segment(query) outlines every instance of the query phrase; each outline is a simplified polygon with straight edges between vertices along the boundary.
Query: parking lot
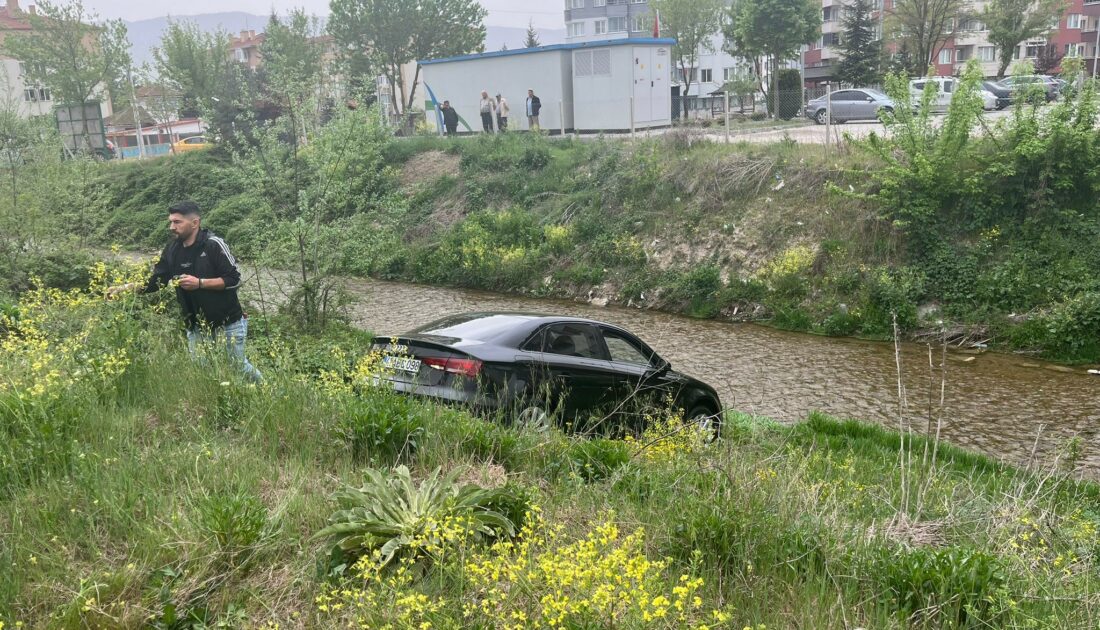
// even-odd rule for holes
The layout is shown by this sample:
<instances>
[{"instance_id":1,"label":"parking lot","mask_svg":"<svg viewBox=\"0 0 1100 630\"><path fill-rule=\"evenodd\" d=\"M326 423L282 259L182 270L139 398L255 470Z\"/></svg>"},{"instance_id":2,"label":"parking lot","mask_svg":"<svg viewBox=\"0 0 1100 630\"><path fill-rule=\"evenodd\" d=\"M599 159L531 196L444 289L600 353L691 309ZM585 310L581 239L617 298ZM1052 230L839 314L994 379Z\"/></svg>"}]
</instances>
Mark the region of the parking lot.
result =
<instances>
[{"instance_id":1,"label":"parking lot","mask_svg":"<svg viewBox=\"0 0 1100 630\"><path fill-rule=\"evenodd\" d=\"M787 137L799 143L816 144L825 144L827 126L812 124L810 125L749 133L731 134L731 142L766 143L777 142ZM846 134L854 138L864 138L872 132L883 133L885 127L879 122L850 122L831 126L832 138L834 142L843 138ZM989 126L1012 114L1010 109L998 111L986 112L984 117ZM938 114L933 117L937 124L941 124L944 118L943 114ZM717 141L724 141L724 134L709 134Z\"/></svg>"}]
</instances>

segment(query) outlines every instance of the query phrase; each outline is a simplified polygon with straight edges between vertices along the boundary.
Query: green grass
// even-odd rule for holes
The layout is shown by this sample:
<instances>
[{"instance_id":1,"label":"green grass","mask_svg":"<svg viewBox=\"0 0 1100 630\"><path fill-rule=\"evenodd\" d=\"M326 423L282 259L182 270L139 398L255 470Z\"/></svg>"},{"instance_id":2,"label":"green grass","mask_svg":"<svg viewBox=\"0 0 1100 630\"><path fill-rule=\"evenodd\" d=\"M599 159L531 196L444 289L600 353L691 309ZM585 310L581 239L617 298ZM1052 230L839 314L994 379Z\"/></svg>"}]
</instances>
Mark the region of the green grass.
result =
<instances>
[{"instance_id":1,"label":"green grass","mask_svg":"<svg viewBox=\"0 0 1100 630\"><path fill-rule=\"evenodd\" d=\"M933 459L920 438L909 442L912 462L904 482L898 460L901 436L889 430L815 414L792 428L728 411L725 437L706 447L673 437L643 452L633 443L517 430L500 418L480 419L458 410L347 383L370 335L335 327L318 336L303 336L280 320L255 321L248 351L268 381L252 388L218 360L206 367L188 358L172 316L153 313L145 298L109 303L91 299L23 302L20 317L45 333L62 377L96 363L77 348L61 349L66 338L88 330L97 356L127 347L125 366L105 380L79 375L55 397L35 398L22 379L32 368L15 349L0 360L15 389L3 391L0 496L0 618L9 626L77 628L333 627L340 616L320 611L314 600L329 586L329 541L313 539L335 507L330 495L344 484L358 485L363 468L407 464L418 479L440 466L474 480L503 479L530 494L565 541L583 538L608 517L625 532L645 528L644 556L668 560L668 580L682 573L700 576L705 607L728 611L730 627L1052 628L1097 626L1100 498L1097 486L1048 471L1024 472L941 443ZM451 601L471 594L460 564L445 564L406 587ZM434 627L470 627L455 603L431 614ZM352 579L348 588L372 589Z\"/></svg>"}]
</instances>

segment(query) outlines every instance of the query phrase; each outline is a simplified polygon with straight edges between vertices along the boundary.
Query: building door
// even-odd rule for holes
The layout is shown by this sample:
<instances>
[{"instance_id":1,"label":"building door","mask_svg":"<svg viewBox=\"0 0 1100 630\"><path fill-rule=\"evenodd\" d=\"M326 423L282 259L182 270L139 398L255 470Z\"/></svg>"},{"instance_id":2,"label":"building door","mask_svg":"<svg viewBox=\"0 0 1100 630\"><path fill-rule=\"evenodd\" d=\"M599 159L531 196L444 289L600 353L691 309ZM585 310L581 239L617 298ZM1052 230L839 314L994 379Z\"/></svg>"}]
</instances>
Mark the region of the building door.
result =
<instances>
[{"instance_id":1,"label":"building door","mask_svg":"<svg viewBox=\"0 0 1100 630\"><path fill-rule=\"evenodd\" d=\"M654 101L653 96L655 87L653 56L653 49L648 47L633 47L634 67L633 74L634 80L633 85L634 117L635 124L648 122L654 120Z\"/></svg>"}]
</instances>

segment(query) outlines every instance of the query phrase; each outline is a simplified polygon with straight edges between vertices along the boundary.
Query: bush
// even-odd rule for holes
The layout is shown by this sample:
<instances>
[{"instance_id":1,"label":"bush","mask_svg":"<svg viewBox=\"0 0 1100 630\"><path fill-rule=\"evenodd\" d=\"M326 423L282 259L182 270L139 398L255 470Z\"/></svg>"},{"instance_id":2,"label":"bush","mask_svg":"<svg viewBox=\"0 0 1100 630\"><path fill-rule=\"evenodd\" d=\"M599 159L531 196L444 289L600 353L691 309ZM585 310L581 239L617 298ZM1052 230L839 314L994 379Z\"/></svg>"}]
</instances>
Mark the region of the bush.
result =
<instances>
[{"instance_id":1,"label":"bush","mask_svg":"<svg viewBox=\"0 0 1100 630\"><path fill-rule=\"evenodd\" d=\"M353 399L343 411L337 420L334 429L338 439L349 447L353 459L358 462L394 462L412 456L426 432L416 402L402 396L392 395L387 392L373 390L364 393L362 398Z\"/></svg>"},{"instance_id":2,"label":"bush","mask_svg":"<svg viewBox=\"0 0 1100 630\"><path fill-rule=\"evenodd\" d=\"M599 439L587 440L583 439L571 443L565 453L565 457L571 471L586 481L595 481L609 477L612 473L630 461L630 450L627 444L621 440Z\"/></svg>"},{"instance_id":3,"label":"bush","mask_svg":"<svg viewBox=\"0 0 1100 630\"><path fill-rule=\"evenodd\" d=\"M784 69L779 71L777 78L778 88L778 113L776 113L775 102L776 96L774 86L768 94L768 110L783 120L788 120L798 115L801 108L801 77L799 71L794 69Z\"/></svg>"},{"instance_id":4,"label":"bush","mask_svg":"<svg viewBox=\"0 0 1100 630\"><path fill-rule=\"evenodd\" d=\"M1056 304L1039 318L1042 329L1041 342L1046 353L1053 357L1068 361L1095 361L1100 359L1100 292L1084 292Z\"/></svg>"}]
</instances>

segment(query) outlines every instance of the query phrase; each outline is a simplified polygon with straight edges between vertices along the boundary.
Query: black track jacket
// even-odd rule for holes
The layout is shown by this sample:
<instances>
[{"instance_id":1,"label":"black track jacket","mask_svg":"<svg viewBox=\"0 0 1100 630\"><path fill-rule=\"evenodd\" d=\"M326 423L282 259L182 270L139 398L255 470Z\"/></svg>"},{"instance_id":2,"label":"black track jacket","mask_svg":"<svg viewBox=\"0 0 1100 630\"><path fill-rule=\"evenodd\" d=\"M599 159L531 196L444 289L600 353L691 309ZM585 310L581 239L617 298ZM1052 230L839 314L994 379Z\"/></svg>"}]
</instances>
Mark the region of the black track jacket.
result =
<instances>
[{"instance_id":1,"label":"black track jacket","mask_svg":"<svg viewBox=\"0 0 1100 630\"><path fill-rule=\"evenodd\" d=\"M225 290L198 289L190 292L176 287L176 295L181 307L187 328L192 331L202 327L218 328L239 320L244 315L236 292L241 283L241 275L236 261L225 242L205 229L201 229L192 247L183 247L181 241L173 240L164 249L143 292L153 292L168 284L171 279L181 275L191 275L204 280L221 277L225 283Z\"/></svg>"}]
</instances>

